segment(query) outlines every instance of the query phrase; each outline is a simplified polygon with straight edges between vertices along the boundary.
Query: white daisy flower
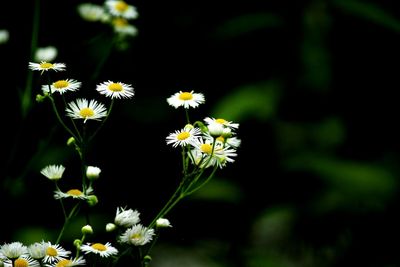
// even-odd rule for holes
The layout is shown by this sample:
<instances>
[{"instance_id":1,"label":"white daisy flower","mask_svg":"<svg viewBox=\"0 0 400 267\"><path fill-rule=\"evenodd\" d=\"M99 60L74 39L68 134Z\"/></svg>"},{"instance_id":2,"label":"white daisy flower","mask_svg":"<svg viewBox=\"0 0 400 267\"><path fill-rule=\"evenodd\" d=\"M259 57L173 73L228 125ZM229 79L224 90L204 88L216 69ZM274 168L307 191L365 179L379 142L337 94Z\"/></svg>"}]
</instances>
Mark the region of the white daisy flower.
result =
<instances>
[{"instance_id":1,"label":"white daisy flower","mask_svg":"<svg viewBox=\"0 0 400 267\"><path fill-rule=\"evenodd\" d=\"M66 250L58 244L51 244L51 242L42 242L45 244L46 248L45 250L46 254L43 260L43 262L48 263L58 262L59 260L67 258L71 253L71 252Z\"/></svg>"},{"instance_id":2,"label":"white daisy flower","mask_svg":"<svg viewBox=\"0 0 400 267\"><path fill-rule=\"evenodd\" d=\"M192 160L194 164L199 165L203 168L208 168L208 167L217 165L220 168L224 168L227 162L234 162L233 157L237 156L236 150L232 148L228 147L223 147L222 143L215 143L214 149L212 144L209 140L205 139L196 144L194 149L191 150Z\"/></svg>"},{"instance_id":3,"label":"white daisy flower","mask_svg":"<svg viewBox=\"0 0 400 267\"><path fill-rule=\"evenodd\" d=\"M89 180L93 180L98 179L101 172L101 169L99 167L93 166L88 166L86 170L86 175Z\"/></svg>"},{"instance_id":4,"label":"white daisy flower","mask_svg":"<svg viewBox=\"0 0 400 267\"><path fill-rule=\"evenodd\" d=\"M75 266L86 265L86 260L81 256L77 258L63 259L60 260L60 261L52 263L53 264L49 264L46 266L53 267L71 267Z\"/></svg>"},{"instance_id":5,"label":"white daisy flower","mask_svg":"<svg viewBox=\"0 0 400 267\"><path fill-rule=\"evenodd\" d=\"M139 219L140 213L136 210L128 209L126 210L123 208L118 207L116 213L115 220L114 218L114 223L119 226L121 226L127 228L132 226L140 222L140 217Z\"/></svg>"},{"instance_id":6,"label":"white daisy flower","mask_svg":"<svg viewBox=\"0 0 400 267\"><path fill-rule=\"evenodd\" d=\"M216 138L216 142L218 142L224 145L224 146L226 145L236 149L241 145L241 139L237 138L238 137L233 137L225 138L222 136L220 136Z\"/></svg>"},{"instance_id":7,"label":"white daisy flower","mask_svg":"<svg viewBox=\"0 0 400 267\"><path fill-rule=\"evenodd\" d=\"M150 229L140 224L137 224L126 230L119 238L120 243L132 244L136 246L140 246L144 245L148 243L152 240L155 233L154 234L154 229Z\"/></svg>"},{"instance_id":8,"label":"white daisy flower","mask_svg":"<svg viewBox=\"0 0 400 267\"><path fill-rule=\"evenodd\" d=\"M0 29L0 44L2 44L8 42L9 38L9 34L8 30L2 29Z\"/></svg>"},{"instance_id":9,"label":"white daisy flower","mask_svg":"<svg viewBox=\"0 0 400 267\"><path fill-rule=\"evenodd\" d=\"M95 100L91 100L89 101L86 99L76 99L75 102L71 102L69 103L67 108L66 109L67 115L74 119L83 119L85 123L88 120L99 120L104 117L107 116L107 111L105 106Z\"/></svg>"},{"instance_id":10,"label":"white daisy flower","mask_svg":"<svg viewBox=\"0 0 400 267\"><path fill-rule=\"evenodd\" d=\"M59 80L55 82L54 82L50 85L51 91L51 93L58 92L59 94L63 94L64 92L71 91L75 91L79 89L82 83L73 79L66 79L64 80ZM42 90L43 92L48 93L49 91L49 85L42 85Z\"/></svg>"},{"instance_id":11,"label":"white daisy flower","mask_svg":"<svg viewBox=\"0 0 400 267\"><path fill-rule=\"evenodd\" d=\"M63 174L65 170L65 167L61 165L49 165L45 167L39 172L51 180L56 180L54 181L61 179Z\"/></svg>"},{"instance_id":12,"label":"white daisy flower","mask_svg":"<svg viewBox=\"0 0 400 267\"><path fill-rule=\"evenodd\" d=\"M97 86L96 90L101 94L108 96L106 97L117 98L130 98L134 96L134 90L132 86L131 85L120 82L107 81L102 83L98 85Z\"/></svg>"},{"instance_id":13,"label":"white daisy flower","mask_svg":"<svg viewBox=\"0 0 400 267\"><path fill-rule=\"evenodd\" d=\"M28 252L31 257L37 260L39 260L43 259L46 255L46 250L47 244L44 242L36 242L28 246Z\"/></svg>"},{"instance_id":14,"label":"white daisy flower","mask_svg":"<svg viewBox=\"0 0 400 267\"><path fill-rule=\"evenodd\" d=\"M42 61L39 63L29 62L29 69L43 72L46 71L50 70L59 71L65 71L66 65L63 63L51 63L46 61Z\"/></svg>"},{"instance_id":15,"label":"white daisy flower","mask_svg":"<svg viewBox=\"0 0 400 267\"><path fill-rule=\"evenodd\" d=\"M56 57L58 53L58 51L56 47L52 46L49 46L45 47L41 47L37 48L37 49L34 56L35 61L39 62L46 61L44 62L49 62L53 61Z\"/></svg>"},{"instance_id":16,"label":"white daisy flower","mask_svg":"<svg viewBox=\"0 0 400 267\"><path fill-rule=\"evenodd\" d=\"M87 254L92 253L100 255L102 257L107 257L112 256L118 254L118 250L114 247L110 245L112 244L109 242L105 243L107 244L98 243L94 243L90 244L90 243L82 245L81 244L80 250Z\"/></svg>"},{"instance_id":17,"label":"white daisy flower","mask_svg":"<svg viewBox=\"0 0 400 267\"><path fill-rule=\"evenodd\" d=\"M215 118L210 117L206 117L204 120L208 126L215 124L224 125L222 126L228 127L232 129L236 129L240 126L239 125L238 123L233 123L232 121L228 121L224 119L220 118L215 119Z\"/></svg>"},{"instance_id":18,"label":"white daisy flower","mask_svg":"<svg viewBox=\"0 0 400 267\"><path fill-rule=\"evenodd\" d=\"M10 243L7 243L3 244L0 248L0 255L2 255L7 258L12 259L17 258L23 255L27 255L28 253L28 251L27 246L24 245L20 242L14 242Z\"/></svg>"},{"instance_id":19,"label":"white daisy flower","mask_svg":"<svg viewBox=\"0 0 400 267\"><path fill-rule=\"evenodd\" d=\"M38 260L34 259L28 255L22 255L18 257L13 259L6 259L4 262L4 266L7 267L40 267L40 263Z\"/></svg>"},{"instance_id":20,"label":"white daisy flower","mask_svg":"<svg viewBox=\"0 0 400 267\"><path fill-rule=\"evenodd\" d=\"M168 104L176 108L183 106L186 110L190 107L196 108L198 105L204 103L205 101L204 95L201 93L194 93L194 91L188 92L179 91L179 92L172 95L171 97L167 98L167 100Z\"/></svg>"},{"instance_id":21,"label":"white daisy flower","mask_svg":"<svg viewBox=\"0 0 400 267\"><path fill-rule=\"evenodd\" d=\"M166 138L167 145L168 144L172 144L173 147L191 145L193 145L198 142L199 137L200 139L201 133L201 129L196 127L195 128L185 127L185 128L180 130L176 130L174 133L170 133Z\"/></svg>"},{"instance_id":22,"label":"white daisy flower","mask_svg":"<svg viewBox=\"0 0 400 267\"><path fill-rule=\"evenodd\" d=\"M123 35L136 36L138 32L138 29L134 26L130 24L129 23L126 19L117 17L118 18L114 18L112 21L113 28L115 32L120 34Z\"/></svg>"},{"instance_id":23,"label":"white daisy flower","mask_svg":"<svg viewBox=\"0 0 400 267\"><path fill-rule=\"evenodd\" d=\"M92 22L100 21L103 22L107 21L109 17L106 13L103 7L103 6L98 5L90 3L82 3L77 6L77 10L79 14L84 20Z\"/></svg>"},{"instance_id":24,"label":"white daisy flower","mask_svg":"<svg viewBox=\"0 0 400 267\"><path fill-rule=\"evenodd\" d=\"M81 190L77 189L71 189L66 192L63 192L59 190L56 190L54 193L54 198L57 199L63 199L68 198L79 199L83 200L84 199L88 199L88 195L92 193L93 193L93 189L90 187L86 190L86 194L84 194Z\"/></svg>"},{"instance_id":25,"label":"white daisy flower","mask_svg":"<svg viewBox=\"0 0 400 267\"><path fill-rule=\"evenodd\" d=\"M169 221L168 219L164 218L160 218L156 220L156 226L159 228L172 227L172 226Z\"/></svg>"},{"instance_id":26,"label":"white daisy flower","mask_svg":"<svg viewBox=\"0 0 400 267\"><path fill-rule=\"evenodd\" d=\"M113 16L122 17L126 19L135 19L138 17L138 13L135 7L126 3L125 1L119 0L106 0L105 5L109 11Z\"/></svg>"}]
</instances>

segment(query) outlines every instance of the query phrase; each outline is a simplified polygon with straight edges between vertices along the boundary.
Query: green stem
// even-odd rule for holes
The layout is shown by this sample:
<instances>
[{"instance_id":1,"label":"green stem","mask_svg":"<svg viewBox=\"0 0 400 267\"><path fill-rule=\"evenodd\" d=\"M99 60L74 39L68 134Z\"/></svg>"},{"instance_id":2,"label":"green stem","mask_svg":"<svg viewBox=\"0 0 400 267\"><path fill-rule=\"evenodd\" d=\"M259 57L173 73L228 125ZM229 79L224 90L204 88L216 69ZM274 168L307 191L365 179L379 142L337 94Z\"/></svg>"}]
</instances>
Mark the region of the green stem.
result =
<instances>
[{"instance_id":1,"label":"green stem","mask_svg":"<svg viewBox=\"0 0 400 267\"><path fill-rule=\"evenodd\" d=\"M57 244L61 242L60 241L69 222L72 217L74 216L75 212L79 206L80 203L77 203L71 210L68 216L65 220L63 226L55 243Z\"/></svg>"}]
</instances>

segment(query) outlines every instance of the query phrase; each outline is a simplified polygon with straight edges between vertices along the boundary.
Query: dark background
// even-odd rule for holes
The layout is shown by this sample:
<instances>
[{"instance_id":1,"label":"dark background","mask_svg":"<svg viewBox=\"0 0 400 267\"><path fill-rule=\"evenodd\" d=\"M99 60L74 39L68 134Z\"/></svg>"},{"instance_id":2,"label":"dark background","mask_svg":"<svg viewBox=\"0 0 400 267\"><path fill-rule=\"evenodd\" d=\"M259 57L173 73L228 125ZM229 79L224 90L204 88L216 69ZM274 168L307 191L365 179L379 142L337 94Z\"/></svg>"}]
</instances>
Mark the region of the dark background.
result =
<instances>
[{"instance_id":1,"label":"dark background","mask_svg":"<svg viewBox=\"0 0 400 267\"><path fill-rule=\"evenodd\" d=\"M192 118L201 120L206 116L220 117L240 123L238 136L242 141L236 161L218 172L213 180L196 194L178 204L168 216L173 226L159 240L153 252L153 266L223 266L276 267L307 266L400 266L398 257L399 221L397 217L399 204L398 191L399 162L398 100L397 96L400 34L399 5L397 1L314 0L300 1L145 1L127 2L137 7L140 17L132 22L140 30L137 36L128 40L127 49L114 48L101 64L113 34L107 26L82 20L75 11L80 1L32 1L23 8L12 2L0 10L0 28L9 29L10 41L0 46L2 87L3 151L5 157L0 186L2 228L0 242L20 240L31 242L55 237L63 219L58 204L52 197L53 185L39 174L40 169L49 164L64 164L68 183L73 184L79 162L73 150L65 145L68 136L57 123L48 102L38 103L34 101L42 83L39 72L33 73L31 105L26 116L22 115L20 96L26 87L34 8L40 3L39 46L55 45L59 52L56 61L67 64L67 71L56 75L67 75L82 82L81 96L91 96L97 83L110 80L133 84L136 97L118 101L107 123L97 136L89 151L90 163L103 169L96 191L100 201L93 209L92 224L99 230L114 217L116 207L126 205L141 212L142 221L147 224L174 190L180 179L180 153L165 144L165 137L184 123L184 112L167 105L166 98L178 91L192 90L204 93L207 103L189 112ZM80 235L72 226L69 233L71 240Z\"/></svg>"}]
</instances>

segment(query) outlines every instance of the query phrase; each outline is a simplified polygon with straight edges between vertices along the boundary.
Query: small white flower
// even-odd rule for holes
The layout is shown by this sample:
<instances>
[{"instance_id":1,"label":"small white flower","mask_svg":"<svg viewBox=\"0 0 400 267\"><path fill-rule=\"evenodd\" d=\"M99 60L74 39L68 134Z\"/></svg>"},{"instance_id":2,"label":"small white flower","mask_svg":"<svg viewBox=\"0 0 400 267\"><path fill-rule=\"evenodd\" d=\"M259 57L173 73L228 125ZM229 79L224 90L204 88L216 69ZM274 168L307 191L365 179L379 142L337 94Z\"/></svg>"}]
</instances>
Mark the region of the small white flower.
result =
<instances>
[{"instance_id":1,"label":"small white flower","mask_svg":"<svg viewBox=\"0 0 400 267\"><path fill-rule=\"evenodd\" d=\"M232 121L228 121L224 119L220 118L215 119L215 118L210 117L206 117L204 120L207 124L209 126L215 124L224 125L222 126L228 127L232 129L236 129L240 126L239 125L238 123L233 123Z\"/></svg>"},{"instance_id":2,"label":"small white flower","mask_svg":"<svg viewBox=\"0 0 400 267\"><path fill-rule=\"evenodd\" d=\"M54 82L50 85L51 91L51 93L58 92L56 93L62 94L68 91L74 91L78 90L81 86L81 82L77 81L73 79L66 79L64 80L59 80L55 82ZM46 93L50 92L49 91L49 85L42 85L42 91Z\"/></svg>"},{"instance_id":3,"label":"small white flower","mask_svg":"<svg viewBox=\"0 0 400 267\"><path fill-rule=\"evenodd\" d=\"M75 102L71 102L69 103L67 108L66 109L67 115L74 119L83 119L85 123L88 120L99 120L104 117L107 116L107 112L106 108L103 104L99 103L95 100L91 100L89 101L86 99L76 99Z\"/></svg>"},{"instance_id":4,"label":"small white flower","mask_svg":"<svg viewBox=\"0 0 400 267\"><path fill-rule=\"evenodd\" d=\"M77 6L77 10L80 16L85 20L93 22L97 21L101 21L104 22L108 16L107 15L104 10L103 6L98 5L90 3L82 3Z\"/></svg>"},{"instance_id":5,"label":"small white flower","mask_svg":"<svg viewBox=\"0 0 400 267\"><path fill-rule=\"evenodd\" d=\"M97 85L96 89L99 93L108 96L106 97L117 98L130 98L134 96L134 90L132 86L131 85L120 82L107 81Z\"/></svg>"},{"instance_id":6,"label":"small white flower","mask_svg":"<svg viewBox=\"0 0 400 267\"><path fill-rule=\"evenodd\" d=\"M52 267L71 267L75 266L86 265L86 260L81 256L78 258L62 259L59 261L52 264L47 265L47 266Z\"/></svg>"},{"instance_id":7,"label":"small white flower","mask_svg":"<svg viewBox=\"0 0 400 267\"><path fill-rule=\"evenodd\" d=\"M169 227L173 227L172 226L169 221L168 219L164 218L159 218L158 220L157 218L156 225L159 228Z\"/></svg>"},{"instance_id":8,"label":"small white flower","mask_svg":"<svg viewBox=\"0 0 400 267\"><path fill-rule=\"evenodd\" d=\"M45 47L41 47L37 48L37 49L34 56L34 60L38 62L45 61L45 62L49 62L53 61L56 57L58 53L58 51L56 47L52 46L49 46Z\"/></svg>"},{"instance_id":9,"label":"small white flower","mask_svg":"<svg viewBox=\"0 0 400 267\"><path fill-rule=\"evenodd\" d=\"M49 165L45 167L40 171L40 172L49 179L55 181L61 179L63 174L65 170L65 167L61 165Z\"/></svg>"},{"instance_id":10,"label":"small white flower","mask_svg":"<svg viewBox=\"0 0 400 267\"><path fill-rule=\"evenodd\" d=\"M8 30L2 29L0 31L0 44L2 44L8 42L9 38L9 34Z\"/></svg>"},{"instance_id":11,"label":"small white flower","mask_svg":"<svg viewBox=\"0 0 400 267\"><path fill-rule=\"evenodd\" d=\"M93 189L89 187L86 191L86 194L84 194L81 190L77 189L71 189L66 192L61 192L63 191L58 190L54 192L54 198L57 199L63 199L68 198L79 199L83 200L84 199L88 199L89 195L89 194L93 193Z\"/></svg>"},{"instance_id":12,"label":"small white flower","mask_svg":"<svg viewBox=\"0 0 400 267\"><path fill-rule=\"evenodd\" d=\"M168 144L172 144L173 147L191 145L193 145L198 142L199 137L201 136L201 132L200 128L196 128L185 127L185 128L180 130L176 130L174 133L170 133L166 138L167 145Z\"/></svg>"},{"instance_id":13,"label":"small white flower","mask_svg":"<svg viewBox=\"0 0 400 267\"><path fill-rule=\"evenodd\" d=\"M100 174L101 170L100 168L93 166L88 166L86 170L86 175L89 180L93 180L98 179Z\"/></svg>"},{"instance_id":14,"label":"small white flower","mask_svg":"<svg viewBox=\"0 0 400 267\"><path fill-rule=\"evenodd\" d=\"M152 240L155 233L154 234L154 229L150 229L140 224L137 224L128 229L120 236L119 241L122 243L131 244L137 246L141 246L146 244Z\"/></svg>"},{"instance_id":15,"label":"small white flower","mask_svg":"<svg viewBox=\"0 0 400 267\"><path fill-rule=\"evenodd\" d=\"M140 213L136 210L128 209L126 210L123 208L118 207L116 213L115 220L114 218L114 223L119 226L126 227L126 228L134 225L140 222L140 217L139 219Z\"/></svg>"},{"instance_id":16,"label":"small white flower","mask_svg":"<svg viewBox=\"0 0 400 267\"><path fill-rule=\"evenodd\" d=\"M20 242L13 242L11 243L7 243L3 244L0 248L0 255L2 255L7 258L11 259L20 257L20 256L28 254L28 251L27 246L24 245Z\"/></svg>"},{"instance_id":17,"label":"small white flower","mask_svg":"<svg viewBox=\"0 0 400 267\"><path fill-rule=\"evenodd\" d=\"M204 95L201 93L194 93L194 91L188 92L178 91L180 92L176 93L167 99L168 104L176 108L183 106L186 110L190 107L196 108L198 105L204 103L205 101Z\"/></svg>"},{"instance_id":18,"label":"small white flower","mask_svg":"<svg viewBox=\"0 0 400 267\"><path fill-rule=\"evenodd\" d=\"M102 257L107 257L112 256L118 254L118 250L114 247L110 244L112 243L107 242L106 244L99 243L95 243L91 244L90 243L82 245L80 248L80 250L87 254L92 253L100 255Z\"/></svg>"},{"instance_id":19,"label":"small white flower","mask_svg":"<svg viewBox=\"0 0 400 267\"><path fill-rule=\"evenodd\" d=\"M46 255L46 250L47 244L43 242L36 242L28 246L28 252L31 257L38 260L43 259Z\"/></svg>"},{"instance_id":20,"label":"small white flower","mask_svg":"<svg viewBox=\"0 0 400 267\"><path fill-rule=\"evenodd\" d=\"M135 7L126 3L125 1L119 0L106 0L105 5L109 11L113 16L122 17L126 19L135 19L138 17L138 13Z\"/></svg>"},{"instance_id":21,"label":"small white flower","mask_svg":"<svg viewBox=\"0 0 400 267\"><path fill-rule=\"evenodd\" d=\"M46 245L45 250L46 254L43 260L43 262L48 263L58 262L60 260L68 257L71 253L71 252L66 250L58 244L53 244L50 242L42 242Z\"/></svg>"},{"instance_id":22,"label":"small white flower","mask_svg":"<svg viewBox=\"0 0 400 267\"><path fill-rule=\"evenodd\" d=\"M5 260L4 265L7 266L12 266L16 267L20 266L27 267L40 267L40 263L38 260L34 259L28 255L22 255L18 257L13 259L9 259Z\"/></svg>"},{"instance_id":23,"label":"small white flower","mask_svg":"<svg viewBox=\"0 0 400 267\"><path fill-rule=\"evenodd\" d=\"M112 21L113 28L115 32L120 34L123 35L136 36L138 32L138 29L134 26L130 24L129 23L126 19L122 18L114 18Z\"/></svg>"},{"instance_id":24,"label":"small white flower","mask_svg":"<svg viewBox=\"0 0 400 267\"><path fill-rule=\"evenodd\" d=\"M36 71L41 71L42 73L45 71L53 70L56 71L65 71L66 65L63 63L52 63L44 61L43 61L39 63L29 62L29 69Z\"/></svg>"}]
</instances>

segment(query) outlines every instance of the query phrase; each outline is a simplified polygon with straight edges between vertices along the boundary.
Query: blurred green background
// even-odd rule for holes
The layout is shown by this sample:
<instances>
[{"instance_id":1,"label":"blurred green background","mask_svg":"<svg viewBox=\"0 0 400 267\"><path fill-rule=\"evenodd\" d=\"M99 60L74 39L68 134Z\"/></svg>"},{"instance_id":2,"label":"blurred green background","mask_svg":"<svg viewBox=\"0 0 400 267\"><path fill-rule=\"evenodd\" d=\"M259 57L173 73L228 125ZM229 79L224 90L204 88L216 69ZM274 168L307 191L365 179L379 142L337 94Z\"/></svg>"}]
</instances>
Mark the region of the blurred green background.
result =
<instances>
[{"instance_id":1,"label":"blurred green background","mask_svg":"<svg viewBox=\"0 0 400 267\"><path fill-rule=\"evenodd\" d=\"M40 10L38 46L55 45L59 52L56 61L67 64L67 75L82 82L82 94L90 95L98 83L111 80L132 84L135 89L134 99L118 101L114 111L90 149L89 161L103 169L97 192L100 202L93 210L93 224L100 229L114 217L116 207L125 205L140 211L143 222L150 221L180 182L180 153L165 144L165 137L184 123L184 113L167 105L166 98L181 89L205 93L206 103L190 113L192 118L201 119L207 116L220 117L240 123L238 136L242 141L236 161L217 173L215 179L193 196L178 204L168 217L173 226L161 236L153 252L153 267L181 266L234 267L400 266L398 249L399 231L398 208L399 144L397 90L399 86L400 8L398 1L357 0L261 1L126 1L137 7L140 17L132 23L140 30L137 36L129 40L125 49L113 49L103 63L102 58L110 44L112 33L105 25L83 21L76 11L78 0L62 1L38 0L25 3L9 3L0 10L0 28L9 29L10 41L0 46L2 87L3 151L5 157L0 186L2 229L0 243L20 240L32 242L55 237L62 222L62 215L57 202L52 199L52 184L40 175L40 169L49 164L63 164L67 169L67 176L74 176L77 157L65 144L69 136L58 126L49 103L34 103L35 95L40 92L39 74L33 76L32 106L25 117L21 112L20 94L26 86L34 9ZM81 222L76 221L77 228L70 227L71 240L78 236Z\"/></svg>"}]
</instances>

